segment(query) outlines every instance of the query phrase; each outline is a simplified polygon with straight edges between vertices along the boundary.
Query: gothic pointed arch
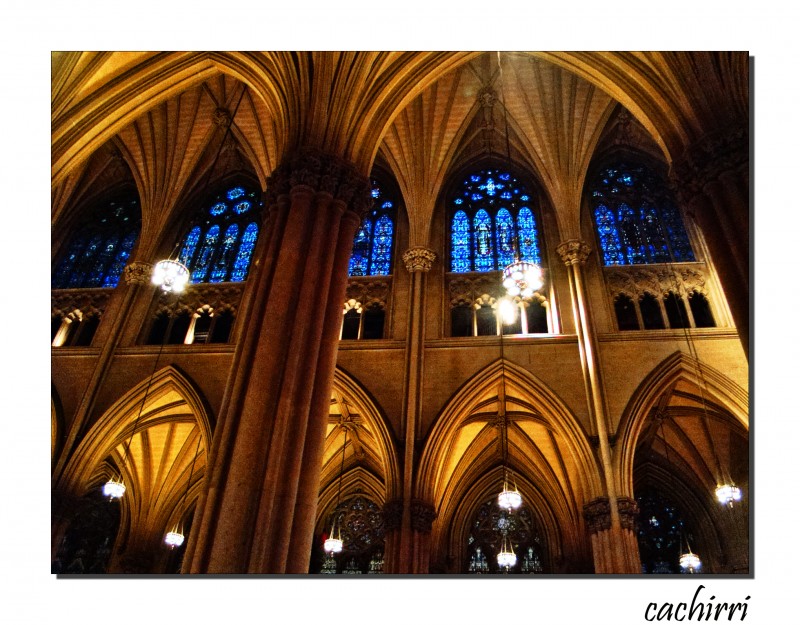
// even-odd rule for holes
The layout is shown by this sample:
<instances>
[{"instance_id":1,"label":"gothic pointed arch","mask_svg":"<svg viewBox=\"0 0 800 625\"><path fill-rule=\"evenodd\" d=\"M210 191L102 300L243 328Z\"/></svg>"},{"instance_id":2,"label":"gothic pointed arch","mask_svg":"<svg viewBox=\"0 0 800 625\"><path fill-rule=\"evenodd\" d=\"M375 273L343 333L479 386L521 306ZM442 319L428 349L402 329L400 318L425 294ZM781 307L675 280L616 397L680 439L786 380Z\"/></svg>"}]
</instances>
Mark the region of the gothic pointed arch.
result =
<instances>
[{"instance_id":1,"label":"gothic pointed arch","mask_svg":"<svg viewBox=\"0 0 800 625\"><path fill-rule=\"evenodd\" d=\"M679 404L686 406L681 411L689 418L699 419L710 418L722 428L746 439L748 435L749 426L748 395L746 390L720 371L701 362L682 352L678 351L665 359L645 376L624 410L617 432L617 441L614 455L615 475L619 476L618 493L633 493L633 477L634 457L639 439L653 423L653 414ZM704 463L710 467L714 464L711 446L704 443ZM700 440L709 440L705 434ZM672 407L673 412L680 409Z\"/></svg>"},{"instance_id":2,"label":"gothic pointed arch","mask_svg":"<svg viewBox=\"0 0 800 625\"><path fill-rule=\"evenodd\" d=\"M542 382L526 370L510 362L498 360L484 368L463 385L443 408L428 435L420 460L416 497L432 503L438 515L433 525L431 541L441 549L454 518L465 519L466 509L474 510L488 491L488 487L475 489L488 475L497 476L503 460L500 442L502 418L500 411L504 404L508 426L508 465L519 483L526 485L532 501L538 502L543 527L579 528L582 523L582 505L601 494L601 480L587 435L565 403ZM580 536L575 532L569 538L572 550L579 550ZM498 478L495 487L498 493L502 483ZM550 516L556 521L544 522ZM505 393L505 402L499 399Z\"/></svg>"}]
</instances>

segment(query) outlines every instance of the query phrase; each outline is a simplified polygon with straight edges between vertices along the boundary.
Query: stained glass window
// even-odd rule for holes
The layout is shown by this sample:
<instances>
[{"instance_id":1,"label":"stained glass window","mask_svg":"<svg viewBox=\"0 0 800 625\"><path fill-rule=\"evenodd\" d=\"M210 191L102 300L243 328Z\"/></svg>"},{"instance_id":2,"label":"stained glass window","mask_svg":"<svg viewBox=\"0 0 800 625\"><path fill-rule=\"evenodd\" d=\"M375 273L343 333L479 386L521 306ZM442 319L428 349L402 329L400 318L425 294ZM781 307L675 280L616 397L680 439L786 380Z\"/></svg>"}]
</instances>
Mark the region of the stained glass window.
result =
<instances>
[{"instance_id":1,"label":"stained glass window","mask_svg":"<svg viewBox=\"0 0 800 625\"><path fill-rule=\"evenodd\" d=\"M592 185L590 194L593 214L605 265L625 265L676 262L693 262L695 258L683 223L674 201L665 184L645 166L620 163L601 171Z\"/></svg>"},{"instance_id":2,"label":"stained glass window","mask_svg":"<svg viewBox=\"0 0 800 625\"><path fill-rule=\"evenodd\" d=\"M257 222L261 205L256 192L238 185L227 189L212 198L183 239L179 256L180 261L190 269L192 282L238 282L246 279L253 251L258 238L259 228Z\"/></svg>"},{"instance_id":3,"label":"stained glass window","mask_svg":"<svg viewBox=\"0 0 800 625\"><path fill-rule=\"evenodd\" d=\"M689 545L695 553L700 551L681 511L672 500L653 489L646 489L635 498L639 507L639 517L637 525L637 534L643 573L654 574L682 573L679 563L680 556L688 541Z\"/></svg>"},{"instance_id":4,"label":"stained glass window","mask_svg":"<svg viewBox=\"0 0 800 625\"><path fill-rule=\"evenodd\" d=\"M373 203L372 207L364 218L354 239L353 248L349 264L349 276L384 275L389 275L391 270L396 212L396 199L374 177L371 181Z\"/></svg>"},{"instance_id":5,"label":"stained glass window","mask_svg":"<svg viewBox=\"0 0 800 625\"><path fill-rule=\"evenodd\" d=\"M118 197L113 200L96 206L87 216L66 248L66 252L61 258L54 269L51 280L51 288L113 288L117 285L138 236L141 222L138 200L131 197Z\"/></svg>"},{"instance_id":6,"label":"stained glass window","mask_svg":"<svg viewBox=\"0 0 800 625\"><path fill-rule=\"evenodd\" d=\"M461 183L450 200L454 212L450 223L450 268L452 272L462 273L474 271L484 272L502 269L513 261L516 250L522 260L541 264L538 226L532 207L531 194L524 184L509 172L496 169L486 169L468 175Z\"/></svg>"}]
</instances>

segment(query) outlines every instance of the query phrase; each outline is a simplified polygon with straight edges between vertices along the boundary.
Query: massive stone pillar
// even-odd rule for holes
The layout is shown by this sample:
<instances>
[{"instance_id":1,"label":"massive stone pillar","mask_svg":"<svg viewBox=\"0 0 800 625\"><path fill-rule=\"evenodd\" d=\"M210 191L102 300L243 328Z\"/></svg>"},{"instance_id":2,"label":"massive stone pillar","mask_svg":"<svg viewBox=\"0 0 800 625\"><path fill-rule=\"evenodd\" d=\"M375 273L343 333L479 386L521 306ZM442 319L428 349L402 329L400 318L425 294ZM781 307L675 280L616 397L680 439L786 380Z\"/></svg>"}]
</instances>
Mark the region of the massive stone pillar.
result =
<instances>
[{"instance_id":1,"label":"massive stone pillar","mask_svg":"<svg viewBox=\"0 0 800 625\"><path fill-rule=\"evenodd\" d=\"M688 148L673 164L671 175L676 194L688 216L696 222L703 236L724 292L740 337L745 354L749 356L749 329L750 235L749 134L747 120L724 129L708 134Z\"/></svg>"},{"instance_id":2,"label":"massive stone pillar","mask_svg":"<svg viewBox=\"0 0 800 625\"><path fill-rule=\"evenodd\" d=\"M402 424L404 433L403 488L399 552L398 562L391 565L391 572L404 573L427 573L427 560L419 554L421 544L415 525L412 498L414 483L415 452L422 406L422 382L424 366L423 359L424 352L425 278L437 256L432 250L420 246L411 248L403 254L403 261L411 276L408 323L404 377L404 402ZM424 564L424 570L419 569L420 563Z\"/></svg>"},{"instance_id":3,"label":"massive stone pillar","mask_svg":"<svg viewBox=\"0 0 800 625\"><path fill-rule=\"evenodd\" d=\"M605 496L588 504L584 512L591 532L595 567L596 573L637 573L641 570L636 564L639 558L635 537L628 531L623 531L620 503L617 498L609 438L608 424L597 339L586 292L583 266L590 252L588 244L579 240L568 240L558 245L557 250L568 269L571 297L589 411L597 435L601 466L604 478Z\"/></svg>"},{"instance_id":4,"label":"massive stone pillar","mask_svg":"<svg viewBox=\"0 0 800 625\"><path fill-rule=\"evenodd\" d=\"M288 158L274 173L268 187L268 242L254 262L256 284L244 320L245 330L234 358L233 374L226 391L210 457L209 479L193 524L195 537L191 537L183 570L195 573L302 573L308 570L315 521L322 456L346 285L348 262L360 216L369 204L369 180L344 161L315 151L303 150Z\"/></svg>"}]
</instances>

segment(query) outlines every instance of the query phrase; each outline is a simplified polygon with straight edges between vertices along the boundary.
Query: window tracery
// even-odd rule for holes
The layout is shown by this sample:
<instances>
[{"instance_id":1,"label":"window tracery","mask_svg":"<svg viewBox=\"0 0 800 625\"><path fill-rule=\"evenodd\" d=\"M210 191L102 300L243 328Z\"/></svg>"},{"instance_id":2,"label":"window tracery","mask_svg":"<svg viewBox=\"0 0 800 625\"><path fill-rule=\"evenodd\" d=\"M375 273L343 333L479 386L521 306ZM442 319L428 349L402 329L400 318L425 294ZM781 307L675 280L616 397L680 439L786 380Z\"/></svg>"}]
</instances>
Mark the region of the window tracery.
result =
<instances>
[{"instance_id":1,"label":"window tracery","mask_svg":"<svg viewBox=\"0 0 800 625\"><path fill-rule=\"evenodd\" d=\"M138 237L141 221L138 199L128 195L123 195L96 206L78 228L67 246L66 251L57 264L52 274L51 285L53 289L92 288L111 288L116 287Z\"/></svg>"},{"instance_id":2,"label":"window tracery","mask_svg":"<svg viewBox=\"0 0 800 625\"><path fill-rule=\"evenodd\" d=\"M376 178L371 178L372 189L371 193L373 205L368 213L364 218L355 236L349 266L349 273L351 277L364 276L387 275L391 274L397 206L397 201L385 185L381 184Z\"/></svg>"},{"instance_id":3,"label":"window tracery","mask_svg":"<svg viewBox=\"0 0 800 625\"><path fill-rule=\"evenodd\" d=\"M501 169L489 168L469 174L461 183L449 203L451 216L450 227L450 270L455 273L500 271L514 260L515 244L521 259L541 265L538 224L532 209L533 203L532 195L525 185L509 172Z\"/></svg>"},{"instance_id":4,"label":"window tracery","mask_svg":"<svg viewBox=\"0 0 800 625\"><path fill-rule=\"evenodd\" d=\"M192 283L242 282L246 279L259 231L260 212L262 204L256 192L241 185L235 185L214 196L184 237L178 259L189 268Z\"/></svg>"},{"instance_id":5,"label":"window tracery","mask_svg":"<svg viewBox=\"0 0 800 625\"><path fill-rule=\"evenodd\" d=\"M363 495L359 494L344 501L328 516L324 527L330 528L335 523L336 527L341 529L341 536L344 546L343 551L336 556L325 556L320 572L326 574L382 574L385 529L384 514L380 507L375 502ZM327 537L323 536L321 543Z\"/></svg>"}]
</instances>

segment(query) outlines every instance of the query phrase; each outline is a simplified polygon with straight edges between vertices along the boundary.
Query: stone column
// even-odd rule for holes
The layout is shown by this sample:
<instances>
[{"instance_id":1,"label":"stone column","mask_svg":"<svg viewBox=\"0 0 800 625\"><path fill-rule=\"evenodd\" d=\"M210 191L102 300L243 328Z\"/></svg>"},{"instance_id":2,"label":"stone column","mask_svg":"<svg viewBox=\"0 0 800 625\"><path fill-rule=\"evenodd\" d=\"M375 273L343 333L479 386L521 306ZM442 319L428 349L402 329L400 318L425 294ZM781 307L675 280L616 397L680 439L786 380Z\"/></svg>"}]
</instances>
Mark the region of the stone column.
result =
<instances>
[{"instance_id":1,"label":"stone column","mask_svg":"<svg viewBox=\"0 0 800 625\"><path fill-rule=\"evenodd\" d=\"M383 509L384 519L384 573L393 574L399 573L401 528L403 513L403 499L394 499L386 502Z\"/></svg>"},{"instance_id":2,"label":"stone column","mask_svg":"<svg viewBox=\"0 0 800 625\"><path fill-rule=\"evenodd\" d=\"M436 257L433 251L424 247L419 246L408 249L403 255L403 261L411 276L407 335L404 374L404 402L401 425L404 437L402 517L401 521L399 561L395 567L399 573L409 573L428 572L416 570L417 555L416 550L417 543L412 525L412 496L414 485L415 452L422 402L422 389L424 342L424 323L425 277Z\"/></svg>"},{"instance_id":3,"label":"stone column","mask_svg":"<svg viewBox=\"0 0 800 625\"><path fill-rule=\"evenodd\" d=\"M749 277L750 273L749 222L750 218L749 187L749 131L747 119L726 128L706 135L685 150L684 154L672 164L671 178L676 194L687 215L696 222L703 236L736 325L745 354L749 356Z\"/></svg>"},{"instance_id":4,"label":"stone column","mask_svg":"<svg viewBox=\"0 0 800 625\"><path fill-rule=\"evenodd\" d=\"M597 436L606 497L590 502L586 512L587 520L602 518L602 523L593 520L588 523L593 534L592 541L596 573L633 573L641 571L631 570L631 562L636 559L630 552L631 545L623 536L616 492L608 429L608 422L596 334L587 297L583 272L584 263L591 250L588 244L580 240L567 240L555 248L568 268L568 272L574 317L589 412Z\"/></svg>"},{"instance_id":5,"label":"stone column","mask_svg":"<svg viewBox=\"0 0 800 625\"><path fill-rule=\"evenodd\" d=\"M361 214L369 207L369 179L343 160L315 151L302 149L277 168L268 185L271 232L262 257L254 259L256 283L244 322L244 337L234 359L234 372L225 395L211 452L209 479L193 523L195 537L187 552L188 570L193 573L302 573L308 570L317 504L321 464L350 254Z\"/></svg>"}]
</instances>

